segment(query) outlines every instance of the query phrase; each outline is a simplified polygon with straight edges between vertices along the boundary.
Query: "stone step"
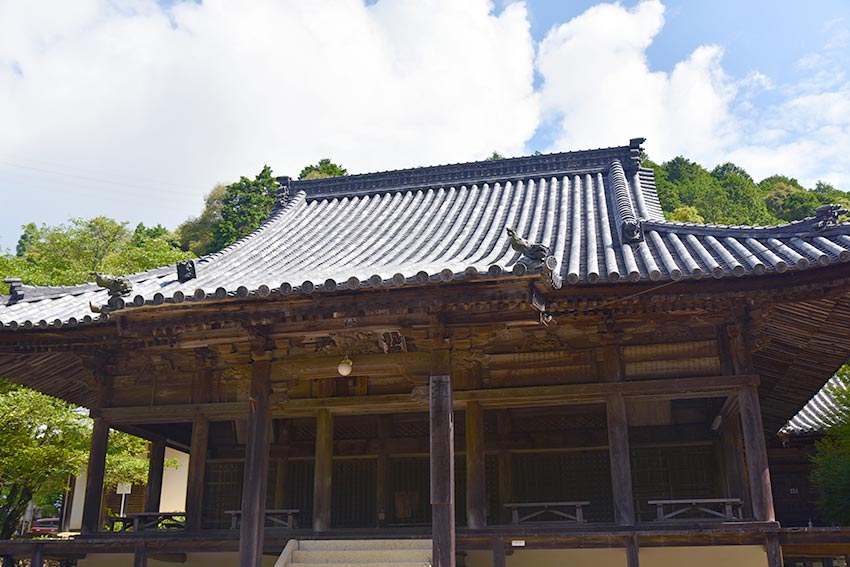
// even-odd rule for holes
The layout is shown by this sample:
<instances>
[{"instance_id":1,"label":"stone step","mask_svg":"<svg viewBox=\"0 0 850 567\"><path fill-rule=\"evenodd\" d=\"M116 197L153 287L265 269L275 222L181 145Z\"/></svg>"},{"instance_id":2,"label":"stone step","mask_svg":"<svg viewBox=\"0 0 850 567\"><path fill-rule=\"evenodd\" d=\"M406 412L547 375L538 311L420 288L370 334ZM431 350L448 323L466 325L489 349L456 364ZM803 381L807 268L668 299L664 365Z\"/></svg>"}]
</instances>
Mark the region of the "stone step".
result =
<instances>
[{"instance_id":1,"label":"stone step","mask_svg":"<svg viewBox=\"0 0 850 567\"><path fill-rule=\"evenodd\" d=\"M299 541L298 549L303 551L318 550L400 550L404 549L411 550L432 550L432 543L430 539L370 539L348 540L309 540L305 539Z\"/></svg>"},{"instance_id":2,"label":"stone step","mask_svg":"<svg viewBox=\"0 0 850 567\"><path fill-rule=\"evenodd\" d=\"M292 562L298 564L302 563L315 564L331 564L354 563L362 564L379 563L408 562L429 563L431 558L431 549L386 549L373 548L369 549L360 549L306 550L300 549L293 552Z\"/></svg>"}]
</instances>

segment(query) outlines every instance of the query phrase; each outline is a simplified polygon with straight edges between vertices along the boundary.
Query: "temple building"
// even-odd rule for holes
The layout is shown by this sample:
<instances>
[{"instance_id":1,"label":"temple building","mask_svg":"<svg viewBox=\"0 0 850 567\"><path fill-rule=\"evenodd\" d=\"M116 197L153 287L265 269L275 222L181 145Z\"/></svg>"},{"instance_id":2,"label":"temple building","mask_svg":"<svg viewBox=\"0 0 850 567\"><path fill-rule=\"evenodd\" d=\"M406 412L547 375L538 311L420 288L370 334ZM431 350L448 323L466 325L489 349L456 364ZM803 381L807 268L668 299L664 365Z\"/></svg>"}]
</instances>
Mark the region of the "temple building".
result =
<instances>
[{"instance_id":1,"label":"temple building","mask_svg":"<svg viewBox=\"0 0 850 567\"><path fill-rule=\"evenodd\" d=\"M774 567L819 557L826 565L850 552L850 528L820 527L777 513L770 458L781 428L815 395L850 354L850 224L839 222L840 206L820 207L815 217L774 227L721 226L665 221L650 168L641 168L641 138L626 146L313 180L282 179L276 210L257 231L217 253L176 265L72 287L33 287L9 278L10 295L0 296L0 376L90 409L94 424L79 536L67 540L0 541L0 555L92 565L225 565L256 566L413 565L484 567L734 565ZM150 441L150 474L141 510L115 517L103 506L105 457L110 427ZM164 454L167 449L189 453L185 510L162 510Z\"/></svg>"}]
</instances>

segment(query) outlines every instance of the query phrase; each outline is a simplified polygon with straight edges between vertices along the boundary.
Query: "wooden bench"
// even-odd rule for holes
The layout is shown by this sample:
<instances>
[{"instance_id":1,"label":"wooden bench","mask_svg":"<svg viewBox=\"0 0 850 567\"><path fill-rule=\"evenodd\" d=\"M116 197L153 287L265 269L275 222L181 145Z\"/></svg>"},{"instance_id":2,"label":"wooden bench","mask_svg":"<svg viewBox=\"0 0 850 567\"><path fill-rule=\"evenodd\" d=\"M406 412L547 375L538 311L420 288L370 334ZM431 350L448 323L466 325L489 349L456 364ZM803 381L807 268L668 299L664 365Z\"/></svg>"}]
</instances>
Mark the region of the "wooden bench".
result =
<instances>
[{"instance_id":1,"label":"wooden bench","mask_svg":"<svg viewBox=\"0 0 850 567\"><path fill-rule=\"evenodd\" d=\"M297 517L300 512L300 509L273 509L269 510L265 510L266 525L270 527L283 527L290 529L297 527ZM223 513L231 516L231 523L230 528L234 530L239 529L242 511L240 510L228 510Z\"/></svg>"},{"instance_id":2,"label":"wooden bench","mask_svg":"<svg viewBox=\"0 0 850 567\"><path fill-rule=\"evenodd\" d=\"M565 502L539 502L517 503L508 503L504 505L507 508L511 509L512 521L513 524L518 524L526 522L531 519L540 517L548 513L562 519L574 522L577 524L584 524L585 522L583 511L583 507L591 505L589 501L567 501ZM520 510L530 512L520 516ZM562 509L574 510L573 514Z\"/></svg>"},{"instance_id":3,"label":"wooden bench","mask_svg":"<svg viewBox=\"0 0 850 567\"><path fill-rule=\"evenodd\" d=\"M137 513L128 514L127 517L133 519L133 531L158 530L180 530L185 529L185 512L141 512Z\"/></svg>"},{"instance_id":4,"label":"wooden bench","mask_svg":"<svg viewBox=\"0 0 850 567\"><path fill-rule=\"evenodd\" d=\"M676 519L683 520L691 520L695 517L680 518L681 515L690 512L699 512L704 515L697 519L713 519L736 520L742 518L741 508L742 500L735 498L711 498L707 499L681 499L649 500L648 504L657 506L657 521L664 521ZM665 513L665 506L673 507L669 513Z\"/></svg>"}]
</instances>

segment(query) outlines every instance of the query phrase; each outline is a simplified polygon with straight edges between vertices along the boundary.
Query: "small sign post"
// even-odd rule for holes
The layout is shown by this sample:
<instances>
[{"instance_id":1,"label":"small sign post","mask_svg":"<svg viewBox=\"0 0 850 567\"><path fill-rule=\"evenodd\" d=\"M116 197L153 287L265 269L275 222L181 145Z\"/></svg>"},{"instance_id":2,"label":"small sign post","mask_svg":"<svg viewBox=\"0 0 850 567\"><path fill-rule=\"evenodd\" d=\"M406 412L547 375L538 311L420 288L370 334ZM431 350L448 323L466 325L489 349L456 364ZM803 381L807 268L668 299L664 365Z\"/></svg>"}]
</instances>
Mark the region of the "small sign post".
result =
<instances>
[{"instance_id":1,"label":"small sign post","mask_svg":"<svg viewBox=\"0 0 850 567\"><path fill-rule=\"evenodd\" d=\"M121 495L121 501L120 516L124 517L125 513L125 503L126 495L130 494L132 489L132 483L118 483L117 486L116 492Z\"/></svg>"}]
</instances>

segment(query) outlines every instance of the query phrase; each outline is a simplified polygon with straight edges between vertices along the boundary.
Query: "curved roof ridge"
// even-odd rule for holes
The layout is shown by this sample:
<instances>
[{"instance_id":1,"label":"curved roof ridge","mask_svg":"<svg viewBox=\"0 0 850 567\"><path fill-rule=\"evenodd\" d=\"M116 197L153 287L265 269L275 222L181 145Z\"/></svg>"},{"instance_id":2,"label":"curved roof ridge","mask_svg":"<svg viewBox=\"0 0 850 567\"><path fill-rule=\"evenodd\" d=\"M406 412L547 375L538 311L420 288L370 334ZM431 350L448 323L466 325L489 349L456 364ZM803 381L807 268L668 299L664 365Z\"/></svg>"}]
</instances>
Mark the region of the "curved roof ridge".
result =
<instances>
[{"instance_id":1,"label":"curved roof ridge","mask_svg":"<svg viewBox=\"0 0 850 567\"><path fill-rule=\"evenodd\" d=\"M842 222L821 227L817 226L820 220L817 216L811 216L803 219L777 225L730 225L710 223L697 223L666 220L668 219L646 220L644 224L646 229L667 230L674 228L687 230L681 232L699 234L716 234L719 230L729 234L750 235L761 237L768 235L780 235L784 236L822 234L829 234L832 230L850 227L850 222Z\"/></svg>"},{"instance_id":2,"label":"curved roof ridge","mask_svg":"<svg viewBox=\"0 0 850 567\"><path fill-rule=\"evenodd\" d=\"M613 159L632 161L639 150L639 146L631 145L507 158L393 170L378 172L308 180L290 180L290 187L294 190L307 192L307 199L314 199L345 195L349 196L390 191L399 191L451 185L458 186L468 184L511 180L517 177L527 178L535 176L546 177L565 172L573 173L580 169L605 170Z\"/></svg>"}]
</instances>

